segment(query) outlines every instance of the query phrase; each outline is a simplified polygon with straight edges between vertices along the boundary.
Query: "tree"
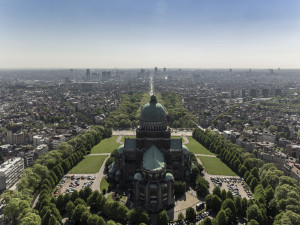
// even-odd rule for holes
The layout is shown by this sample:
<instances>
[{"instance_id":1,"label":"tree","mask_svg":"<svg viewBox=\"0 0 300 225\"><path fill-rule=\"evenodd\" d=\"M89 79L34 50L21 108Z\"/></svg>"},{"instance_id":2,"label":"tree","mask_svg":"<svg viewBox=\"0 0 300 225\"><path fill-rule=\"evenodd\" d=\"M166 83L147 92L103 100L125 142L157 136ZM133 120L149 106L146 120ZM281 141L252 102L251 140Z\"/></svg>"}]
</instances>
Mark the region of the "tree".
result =
<instances>
[{"instance_id":1,"label":"tree","mask_svg":"<svg viewBox=\"0 0 300 225\"><path fill-rule=\"evenodd\" d=\"M249 187L250 185L250 187L253 192L255 188L258 184L258 181L256 177L253 177L251 181Z\"/></svg>"},{"instance_id":2,"label":"tree","mask_svg":"<svg viewBox=\"0 0 300 225\"><path fill-rule=\"evenodd\" d=\"M216 217L215 222L216 225L222 225L226 224L226 215L224 210L220 210Z\"/></svg>"},{"instance_id":3,"label":"tree","mask_svg":"<svg viewBox=\"0 0 300 225\"><path fill-rule=\"evenodd\" d=\"M247 224L248 225L259 225L259 223L255 220L254 219L250 220Z\"/></svg>"},{"instance_id":4,"label":"tree","mask_svg":"<svg viewBox=\"0 0 300 225\"><path fill-rule=\"evenodd\" d=\"M181 181L175 181L173 186L174 190L174 194L176 198L177 198L185 194L186 188L186 183Z\"/></svg>"},{"instance_id":5,"label":"tree","mask_svg":"<svg viewBox=\"0 0 300 225\"><path fill-rule=\"evenodd\" d=\"M188 207L186 210L186 219L190 221L194 221L196 218L196 214L195 210L191 207Z\"/></svg>"},{"instance_id":6,"label":"tree","mask_svg":"<svg viewBox=\"0 0 300 225\"><path fill-rule=\"evenodd\" d=\"M41 224L41 220L40 216L34 213L30 212L31 213L27 213L25 216L25 217L22 218L20 225L39 225Z\"/></svg>"},{"instance_id":7,"label":"tree","mask_svg":"<svg viewBox=\"0 0 300 225\"><path fill-rule=\"evenodd\" d=\"M191 181L195 184L196 178L197 180L198 175L200 175L200 171L198 167L197 166L193 166L195 167L192 167L190 177Z\"/></svg>"},{"instance_id":8,"label":"tree","mask_svg":"<svg viewBox=\"0 0 300 225\"><path fill-rule=\"evenodd\" d=\"M227 194L225 189L224 188L221 192L221 199L224 200L226 199L226 196Z\"/></svg>"},{"instance_id":9,"label":"tree","mask_svg":"<svg viewBox=\"0 0 300 225\"><path fill-rule=\"evenodd\" d=\"M86 206L86 203L83 199L79 198L75 200L74 205L75 207L80 204Z\"/></svg>"},{"instance_id":10,"label":"tree","mask_svg":"<svg viewBox=\"0 0 300 225\"><path fill-rule=\"evenodd\" d=\"M181 211L178 215L178 220L183 220L184 218L184 216L182 212Z\"/></svg>"},{"instance_id":11,"label":"tree","mask_svg":"<svg viewBox=\"0 0 300 225\"><path fill-rule=\"evenodd\" d=\"M71 195L70 201L71 200L73 202L75 202L76 199L79 198L79 194L77 190L74 190Z\"/></svg>"},{"instance_id":12,"label":"tree","mask_svg":"<svg viewBox=\"0 0 300 225\"><path fill-rule=\"evenodd\" d=\"M252 219L257 220L259 223L262 219L262 217L259 209L257 205L255 204L254 204L250 206L249 207L247 210L247 218L249 222Z\"/></svg>"},{"instance_id":13,"label":"tree","mask_svg":"<svg viewBox=\"0 0 300 225\"><path fill-rule=\"evenodd\" d=\"M72 214L74 209L74 205L72 201L69 201L66 206L66 212L69 219L72 218Z\"/></svg>"},{"instance_id":14,"label":"tree","mask_svg":"<svg viewBox=\"0 0 300 225\"><path fill-rule=\"evenodd\" d=\"M213 194L219 196L217 197L221 197L221 190L219 186L216 186L213 190Z\"/></svg>"},{"instance_id":15,"label":"tree","mask_svg":"<svg viewBox=\"0 0 300 225\"><path fill-rule=\"evenodd\" d=\"M87 200L92 193L93 192L91 188L88 186L84 188L84 193L83 200L87 201Z\"/></svg>"},{"instance_id":16,"label":"tree","mask_svg":"<svg viewBox=\"0 0 300 225\"><path fill-rule=\"evenodd\" d=\"M228 208L230 208L232 212L232 215L233 213L235 217L236 213L236 210L234 202L232 199L226 199L222 204L222 209L225 210Z\"/></svg>"},{"instance_id":17,"label":"tree","mask_svg":"<svg viewBox=\"0 0 300 225\"><path fill-rule=\"evenodd\" d=\"M239 175L242 177L244 177L244 175L247 171L247 169L243 164L238 171Z\"/></svg>"},{"instance_id":18,"label":"tree","mask_svg":"<svg viewBox=\"0 0 300 225\"><path fill-rule=\"evenodd\" d=\"M231 191L227 191L226 196L227 199L233 199L233 196Z\"/></svg>"},{"instance_id":19,"label":"tree","mask_svg":"<svg viewBox=\"0 0 300 225\"><path fill-rule=\"evenodd\" d=\"M251 174L258 179L256 180L259 180L259 173L257 167L255 167L251 170Z\"/></svg>"},{"instance_id":20,"label":"tree","mask_svg":"<svg viewBox=\"0 0 300 225\"><path fill-rule=\"evenodd\" d=\"M95 190L90 196L87 201L88 205L92 208L89 209L92 211L96 211L98 208L98 199L100 195L100 192L97 190Z\"/></svg>"},{"instance_id":21,"label":"tree","mask_svg":"<svg viewBox=\"0 0 300 225\"><path fill-rule=\"evenodd\" d=\"M204 225L213 225L213 222L210 217L207 217L199 224Z\"/></svg>"},{"instance_id":22,"label":"tree","mask_svg":"<svg viewBox=\"0 0 300 225\"><path fill-rule=\"evenodd\" d=\"M239 196L235 198L234 199L234 203L237 215L241 216L242 214L242 200Z\"/></svg>"},{"instance_id":23,"label":"tree","mask_svg":"<svg viewBox=\"0 0 300 225\"><path fill-rule=\"evenodd\" d=\"M158 217L157 221L158 225L168 225L169 219L168 215L167 214L166 210L161 211L158 215Z\"/></svg>"},{"instance_id":24,"label":"tree","mask_svg":"<svg viewBox=\"0 0 300 225\"><path fill-rule=\"evenodd\" d=\"M53 215L51 215L49 222L49 224L54 225L60 225L60 223L57 218Z\"/></svg>"},{"instance_id":25,"label":"tree","mask_svg":"<svg viewBox=\"0 0 300 225\"><path fill-rule=\"evenodd\" d=\"M216 213L219 212L219 211L221 207L222 200L216 195L214 195L212 201L212 208Z\"/></svg>"},{"instance_id":26,"label":"tree","mask_svg":"<svg viewBox=\"0 0 300 225\"><path fill-rule=\"evenodd\" d=\"M81 225L88 225L87 220L88 222L88 219L91 214L88 210L84 212L83 212L81 216L80 221Z\"/></svg>"},{"instance_id":27,"label":"tree","mask_svg":"<svg viewBox=\"0 0 300 225\"><path fill-rule=\"evenodd\" d=\"M73 211L72 218L75 222L76 223L80 223L80 220L82 215L86 210L87 212L87 207L85 205L79 204L78 204Z\"/></svg>"},{"instance_id":28,"label":"tree","mask_svg":"<svg viewBox=\"0 0 300 225\"><path fill-rule=\"evenodd\" d=\"M95 214L91 214L88 218L87 223L89 225L106 225L106 224L102 217L99 217L99 216Z\"/></svg>"},{"instance_id":29,"label":"tree","mask_svg":"<svg viewBox=\"0 0 300 225\"><path fill-rule=\"evenodd\" d=\"M5 220L7 221L11 221L13 225L18 223L18 218L20 213L20 209L19 205L21 200L18 198L15 198L11 199L4 209Z\"/></svg>"},{"instance_id":30,"label":"tree","mask_svg":"<svg viewBox=\"0 0 300 225\"><path fill-rule=\"evenodd\" d=\"M203 178L203 177L199 175L197 178L196 183L196 191L199 196L207 196L205 195L209 194L209 182Z\"/></svg>"}]
</instances>

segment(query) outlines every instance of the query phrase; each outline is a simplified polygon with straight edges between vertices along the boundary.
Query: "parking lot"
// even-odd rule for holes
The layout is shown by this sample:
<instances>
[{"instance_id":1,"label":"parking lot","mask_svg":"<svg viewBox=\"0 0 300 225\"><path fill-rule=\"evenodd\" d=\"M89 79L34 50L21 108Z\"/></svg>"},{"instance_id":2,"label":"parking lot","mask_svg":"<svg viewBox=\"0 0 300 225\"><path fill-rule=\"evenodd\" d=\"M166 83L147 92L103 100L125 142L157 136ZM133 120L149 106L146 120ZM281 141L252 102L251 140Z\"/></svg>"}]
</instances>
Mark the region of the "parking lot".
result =
<instances>
[{"instance_id":1,"label":"parking lot","mask_svg":"<svg viewBox=\"0 0 300 225\"><path fill-rule=\"evenodd\" d=\"M90 186L90 188L93 184L95 179L95 176L93 175L65 175L57 186L55 194L58 195L60 194L71 193L75 190L80 191L80 190L86 188L84 187Z\"/></svg>"},{"instance_id":2,"label":"parking lot","mask_svg":"<svg viewBox=\"0 0 300 225\"><path fill-rule=\"evenodd\" d=\"M234 197L240 196L242 198L246 197L245 198L249 199L253 198L253 196L247 185L245 184L244 179L236 176L234 177L230 177L214 176L210 176L210 183L213 184L213 189L215 186L219 186L221 189L225 189L227 191L231 191Z\"/></svg>"}]
</instances>

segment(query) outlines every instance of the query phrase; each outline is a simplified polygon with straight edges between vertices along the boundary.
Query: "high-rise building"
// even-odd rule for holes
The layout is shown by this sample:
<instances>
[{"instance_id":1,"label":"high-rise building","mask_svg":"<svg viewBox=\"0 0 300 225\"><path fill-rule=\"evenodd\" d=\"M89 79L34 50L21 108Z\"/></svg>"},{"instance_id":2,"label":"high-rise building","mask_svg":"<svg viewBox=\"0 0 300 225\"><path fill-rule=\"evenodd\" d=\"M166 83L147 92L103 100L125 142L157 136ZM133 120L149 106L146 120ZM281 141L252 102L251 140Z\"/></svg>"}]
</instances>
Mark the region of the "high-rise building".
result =
<instances>
[{"instance_id":1,"label":"high-rise building","mask_svg":"<svg viewBox=\"0 0 300 225\"><path fill-rule=\"evenodd\" d=\"M254 98L257 98L257 90L255 89L250 89L250 96Z\"/></svg>"},{"instance_id":2,"label":"high-rise building","mask_svg":"<svg viewBox=\"0 0 300 225\"><path fill-rule=\"evenodd\" d=\"M158 68L156 66L154 69L154 73L157 74L158 74Z\"/></svg>"},{"instance_id":3,"label":"high-rise building","mask_svg":"<svg viewBox=\"0 0 300 225\"><path fill-rule=\"evenodd\" d=\"M90 81L90 69L87 69L86 74L86 81Z\"/></svg>"},{"instance_id":4,"label":"high-rise building","mask_svg":"<svg viewBox=\"0 0 300 225\"><path fill-rule=\"evenodd\" d=\"M243 90L240 90L240 97L242 98L246 97L245 89L241 89Z\"/></svg>"},{"instance_id":5,"label":"high-rise building","mask_svg":"<svg viewBox=\"0 0 300 225\"><path fill-rule=\"evenodd\" d=\"M269 96L269 89L263 89L262 92L263 97L266 98Z\"/></svg>"}]
</instances>

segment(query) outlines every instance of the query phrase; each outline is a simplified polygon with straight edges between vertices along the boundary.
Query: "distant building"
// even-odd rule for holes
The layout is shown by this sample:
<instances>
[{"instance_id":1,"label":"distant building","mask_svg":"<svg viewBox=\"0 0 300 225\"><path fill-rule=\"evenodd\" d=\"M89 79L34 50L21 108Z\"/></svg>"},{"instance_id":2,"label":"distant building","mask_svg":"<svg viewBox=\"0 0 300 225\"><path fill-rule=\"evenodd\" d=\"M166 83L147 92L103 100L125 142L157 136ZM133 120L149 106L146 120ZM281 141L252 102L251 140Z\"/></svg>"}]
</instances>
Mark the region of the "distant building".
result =
<instances>
[{"instance_id":1,"label":"distant building","mask_svg":"<svg viewBox=\"0 0 300 225\"><path fill-rule=\"evenodd\" d=\"M0 191L3 191L9 188L15 184L18 180L22 173L24 169L24 159L20 157L15 157L17 158L10 159L2 164L0 166Z\"/></svg>"},{"instance_id":2,"label":"distant building","mask_svg":"<svg viewBox=\"0 0 300 225\"><path fill-rule=\"evenodd\" d=\"M158 74L158 68L156 66L154 69L154 73L157 74Z\"/></svg>"},{"instance_id":3,"label":"distant building","mask_svg":"<svg viewBox=\"0 0 300 225\"><path fill-rule=\"evenodd\" d=\"M262 94L264 98L268 98L269 94L269 89L263 89L262 92Z\"/></svg>"},{"instance_id":4,"label":"distant building","mask_svg":"<svg viewBox=\"0 0 300 225\"><path fill-rule=\"evenodd\" d=\"M111 76L111 71L103 71L102 74L102 79L103 81L107 81L110 80Z\"/></svg>"},{"instance_id":5,"label":"distant building","mask_svg":"<svg viewBox=\"0 0 300 225\"><path fill-rule=\"evenodd\" d=\"M245 89L241 89L243 90L240 90L240 97L242 98L246 97L246 94Z\"/></svg>"},{"instance_id":6,"label":"distant building","mask_svg":"<svg viewBox=\"0 0 300 225\"><path fill-rule=\"evenodd\" d=\"M275 89L275 96L277 96L281 95L281 89Z\"/></svg>"},{"instance_id":7,"label":"distant building","mask_svg":"<svg viewBox=\"0 0 300 225\"><path fill-rule=\"evenodd\" d=\"M257 98L257 90L255 89L250 89L250 96L254 98Z\"/></svg>"},{"instance_id":8,"label":"distant building","mask_svg":"<svg viewBox=\"0 0 300 225\"><path fill-rule=\"evenodd\" d=\"M59 144L63 142L65 142L65 138L64 135L57 135L59 136L54 136L52 139L52 149L57 149Z\"/></svg>"},{"instance_id":9,"label":"distant building","mask_svg":"<svg viewBox=\"0 0 300 225\"><path fill-rule=\"evenodd\" d=\"M41 135L34 135L33 138L33 146L37 147L38 146L45 143L44 137Z\"/></svg>"},{"instance_id":10,"label":"distant building","mask_svg":"<svg viewBox=\"0 0 300 225\"><path fill-rule=\"evenodd\" d=\"M289 162L284 165L284 174L287 176L289 176L293 178L297 181L297 182L300 187L300 165L296 163Z\"/></svg>"},{"instance_id":11,"label":"distant building","mask_svg":"<svg viewBox=\"0 0 300 225\"><path fill-rule=\"evenodd\" d=\"M35 154L39 157L47 153L49 149L47 145L45 144L40 144L42 145L38 145L35 150Z\"/></svg>"},{"instance_id":12,"label":"distant building","mask_svg":"<svg viewBox=\"0 0 300 225\"><path fill-rule=\"evenodd\" d=\"M90 69L87 69L86 74L86 81L90 81Z\"/></svg>"},{"instance_id":13,"label":"distant building","mask_svg":"<svg viewBox=\"0 0 300 225\"><path fill-rule=\"evenodd\" d=\"M21 131L16 133L12 133L14 132L11 130L7 130L7 134L6 141L7 144L18 145L26 144L25 133Z\"/></svg>"},{"instance_id":14,"label":"distant building","mask_svg":"<svg viewBox=\"0 0 300 225\"><path fill-rule=\"evenodd\" d=\"M300 145L287 145L286 147L286 151L289 157L291 157L296 158L297 162L300 162Z\"/></svg>"}]
</instances>

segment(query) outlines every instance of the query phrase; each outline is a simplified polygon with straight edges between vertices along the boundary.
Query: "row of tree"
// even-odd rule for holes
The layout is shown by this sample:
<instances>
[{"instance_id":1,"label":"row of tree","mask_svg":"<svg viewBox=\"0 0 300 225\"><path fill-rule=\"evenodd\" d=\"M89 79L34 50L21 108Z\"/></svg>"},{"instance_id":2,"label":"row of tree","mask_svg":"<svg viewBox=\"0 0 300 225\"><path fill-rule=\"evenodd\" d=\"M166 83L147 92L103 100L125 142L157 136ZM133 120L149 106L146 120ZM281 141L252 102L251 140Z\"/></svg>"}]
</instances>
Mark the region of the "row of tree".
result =
<instances>
[{"instance_id":1,"label":"row of tree","mask_svg":"<svg viewBox=\"0 0 300 225\"><path fill-rule=\"evenodd\" d=\"M139 122L139 118L137 118L137 112L138 110L141 106L141 102L143 94L142 92L138 92L134 93L131 93L122 95L121 102L117 109L109 114L109 115L105 122L106 127L119 128L128 128L135 127L137 126Z\"/></svg>"},{"instance_id":2,"label":"row of tree","mask_svg":"<svg viewBox=\"0 0 300 225\"><path fill-rule=\"evenodd\" d=\"M299 188L294 179L283 175L282 171L278 170L274 164L265 164L262 160L254 158L254 155L245 152L245 150L225 139L220 135L208 130L204 131L196 128L193 133L193 137L211 151L217 154L230 168L243 177L246 182L254 193L255 200L249 200L246 216L250 224L256 224L254 223L264 224L275 219L275 224L299 224L293 221L300 221L300 204L298 200L299 199ZM293 202L292 198L297 200Z\"/></svg>"},{"instance_id":3,"label":"row of tree","mask_svg":"<svg viewBox=\"0 0 300 225\"><path fill-rule=\"evenodd\" d=\"M169 122L173 128L193 128L197 122L197 118L195 116L188 112L188 110L184 107L181 96L175 93L162 93L162 99L164 103L164 106L167 108L168 112L168 118Z\"/></svg>"},{"instance_id":4,"label":"row of tree","mask_svg":"<svg viewBox=\"0 0 300 225\"><path fill-rule=\"evenodd\" d=\"M19 224L21 220L23 224L40 224L39 220L44 224L55 224L53 220L61 222L61 217L57 208L49 204L53 204L52 196L56 185L64 174L66 173L82 159L84 155L88 154L93 146L101 141L103 138L110 137L112 133L111 130L99 126L95 126L89 130L75 137L67 142L60 144L57 150L51 151L38 159L35 163L33 167L26 168L23 173L17 186L18 191L5 191L2 196L6 202L6 206L4 210L6 224ZM39 191L39 207L40 215L30 207L35 193ZM43 208L45 208L40 206L48 206L51 210L50 217L42 212ZM32 221L38 221L35 223L25 222L35 219ZM25 205L24 201L28 202Z\"/></svg>"}]
</instances>

